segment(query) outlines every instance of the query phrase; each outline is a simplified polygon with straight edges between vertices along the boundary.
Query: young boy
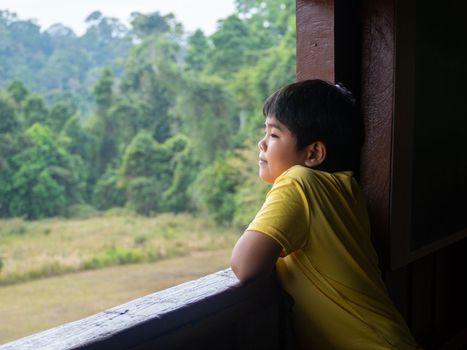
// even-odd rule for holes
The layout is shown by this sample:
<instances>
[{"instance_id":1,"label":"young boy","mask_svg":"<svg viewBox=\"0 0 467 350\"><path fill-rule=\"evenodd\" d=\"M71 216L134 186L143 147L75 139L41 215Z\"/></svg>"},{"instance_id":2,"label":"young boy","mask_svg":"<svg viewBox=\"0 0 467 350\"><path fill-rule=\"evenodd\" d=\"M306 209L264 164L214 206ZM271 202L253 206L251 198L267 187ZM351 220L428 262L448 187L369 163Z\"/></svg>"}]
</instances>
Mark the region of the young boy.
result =
<instances>
[{"instance_id":1,"label":"young boy","mask_svg":"<svg viewBox=\"0 0 467 350\"><path fill-rule=\"evenodd\" d=\"M273 184L261 209L237 243L232 253L231 267L241 283L272 271L275 265L279 282L295 302L291 312L291 321L298 344L304 349L416 349L417 345L405 323L388 296L377 265L377 256L370 241L370 226L364 198L352 172L357 170L360 149L363 138L362 123L351 93L340 85L333 85L320 80L309 80L288 85L277 91L266 100L263 110L266 119L264 136L259 142L259 176L265 181Z\"/></svg>"}]
</instances>

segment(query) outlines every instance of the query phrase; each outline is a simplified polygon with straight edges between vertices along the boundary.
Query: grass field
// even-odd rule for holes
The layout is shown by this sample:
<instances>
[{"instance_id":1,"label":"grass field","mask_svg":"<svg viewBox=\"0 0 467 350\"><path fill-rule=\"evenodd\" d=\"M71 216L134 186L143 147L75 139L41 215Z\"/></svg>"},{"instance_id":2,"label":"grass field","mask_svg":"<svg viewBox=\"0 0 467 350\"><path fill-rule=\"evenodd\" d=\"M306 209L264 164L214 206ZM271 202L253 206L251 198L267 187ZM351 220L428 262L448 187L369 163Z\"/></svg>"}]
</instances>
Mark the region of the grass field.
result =
<instances>
[{"instance_id":1,"label":"grass field","mask_svg":"<svg viewBox=\"0 0 467 350\"><path fill-rule=\"evenodd\" d=\"M219 227L210 220L185 214L164 214L156 217L127 216L103 216L77 220L54 219L29 222L19 219L0 220L0 286L13 284L39 278L59 275L72 272L99 268L110 266L157 261L173 257L181 256L198 251L216 250L231 247L237 238L239 230Z\"/></svg>"},{"instance_id":2,"label":"grass field","mask_svg":"<svg viewBox=\"0 0 467 350\"><path fill-rule=\"evenodd\" d=\"M183 257L174 258L152 263L111 267L98 270L85 271L18 284L0 287L0 314L2 318L0 325L0 344L52 327L88 316L116 305L124 303L138 297L226 268L229 262L230 254L230 248L217 251L194 252Z\"/></svg>"},{"instance_id":3,"label":"grass field","mask_svg":"<svg viewBox=\"0 0 467 350\"><path fill-rule=\"evenodd\" d=\"M0 344L51 327L87 316L146 294L178 284L227 267L231 250L239 234L239 229L220 227L208 219L187 214L163 214L156 217L144 217L127 214L123 215L105 215L81 219L51 219L36 221L25 221L21 219L0 220L0 313L2 317L0 324Z\"/></svg>"}]
</instances>

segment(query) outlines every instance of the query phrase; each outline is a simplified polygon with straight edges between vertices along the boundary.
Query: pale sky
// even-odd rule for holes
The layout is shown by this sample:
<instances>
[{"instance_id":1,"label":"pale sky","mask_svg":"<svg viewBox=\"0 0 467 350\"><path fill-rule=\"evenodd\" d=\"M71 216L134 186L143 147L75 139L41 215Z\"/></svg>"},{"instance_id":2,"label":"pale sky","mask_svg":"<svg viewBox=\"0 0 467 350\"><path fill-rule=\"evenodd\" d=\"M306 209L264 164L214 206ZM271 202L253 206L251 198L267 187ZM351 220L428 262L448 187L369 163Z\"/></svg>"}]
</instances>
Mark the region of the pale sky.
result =
<instances>
[{"instance_id":1,"label":"pale sky","mask_svg":"<svg viewBox=\"0 0 467 350\"><path fill-rule=\"evenodd\" d=\"M148 13L158 11L162 14L173 13L179 22L183 23L185 30L192 32L200 27L207 34L211 34L215 31L217 20L226 17L234 12L234 0L79 0L75 1L67 0L0 0L0 10L6 10L16 13L21 20L36 19L36 23L44 30L56 23L61 23L70 28L78 35L82 35L86 30L85 19L91 12L98 10L102 12L104 16L117 18L127 25L129 17L132 12Z\"/></svg>"}]
</instances>

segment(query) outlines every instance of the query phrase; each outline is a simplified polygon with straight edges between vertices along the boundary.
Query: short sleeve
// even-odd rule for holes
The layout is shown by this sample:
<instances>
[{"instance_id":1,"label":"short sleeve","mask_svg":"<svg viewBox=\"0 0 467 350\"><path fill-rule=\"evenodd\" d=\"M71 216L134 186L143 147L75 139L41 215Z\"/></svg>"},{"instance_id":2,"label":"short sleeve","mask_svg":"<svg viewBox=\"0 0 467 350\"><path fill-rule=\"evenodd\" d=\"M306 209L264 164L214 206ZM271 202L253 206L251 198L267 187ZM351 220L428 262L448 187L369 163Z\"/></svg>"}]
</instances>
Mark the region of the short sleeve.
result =
<instances>
[{"instance_id":1,"label":"short sleeve","mask_svg":"<svg viewBox=\"0 0 467 350\"><path fill-rule=\"evenodd\" d=\"M296 180L286 177L278 179L269 192L262 207L248 227L247 230L257 231L266 234L276 240L283 248L282 256L288 255L292 252L301 248L306 244L310 231L309 227L310 223L309 206L308 201L302 187Z\"/></svg>"}]
</instances>

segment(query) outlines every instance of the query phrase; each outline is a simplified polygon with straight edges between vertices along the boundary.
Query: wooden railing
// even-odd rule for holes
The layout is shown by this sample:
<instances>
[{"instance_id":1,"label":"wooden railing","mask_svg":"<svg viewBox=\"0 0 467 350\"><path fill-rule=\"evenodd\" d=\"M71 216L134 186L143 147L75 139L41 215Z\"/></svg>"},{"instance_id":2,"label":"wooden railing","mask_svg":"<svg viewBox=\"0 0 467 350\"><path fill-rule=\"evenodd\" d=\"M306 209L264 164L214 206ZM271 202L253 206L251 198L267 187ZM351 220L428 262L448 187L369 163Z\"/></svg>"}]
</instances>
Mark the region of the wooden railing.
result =
<instances>
[{"instance_id":1,"label":"wooden railing","mask_svg":"<svg viewBox=\"0 0 467 350\"><path fill-rule=\"evenodd\" d=\"M80 320L62 325L0 346L0 350L32 349L36 350L45 349L49 350L58 349L186 349L280 349L285 347L284 324L281 314L281 293L273 275L238 287L234 286L239 282L231 270L227 269L129 302Z\"/></svg>"}]
</instances>

